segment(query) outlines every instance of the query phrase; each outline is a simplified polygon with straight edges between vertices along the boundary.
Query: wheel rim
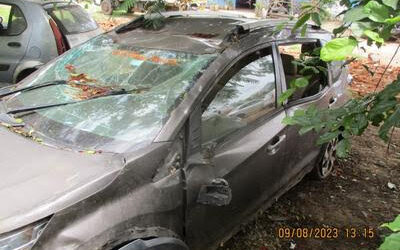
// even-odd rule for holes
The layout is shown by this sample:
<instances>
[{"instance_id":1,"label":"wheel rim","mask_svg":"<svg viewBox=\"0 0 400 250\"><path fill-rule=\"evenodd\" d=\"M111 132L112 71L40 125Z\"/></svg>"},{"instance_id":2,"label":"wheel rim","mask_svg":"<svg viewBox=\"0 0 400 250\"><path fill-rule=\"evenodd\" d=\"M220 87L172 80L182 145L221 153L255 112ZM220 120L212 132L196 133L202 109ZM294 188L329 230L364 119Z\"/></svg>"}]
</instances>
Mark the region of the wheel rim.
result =
<instances>
[{"instance_id":1,"label":"wheel rim","mask_svg":"<svg viewBox=\"0 0 400 250\"><path fill-rule=\"evenodd\" d=\"M324 177L328 176L333 170L334 165L336 158L336 151L337 139L335 139L326 146L323 157L321 166L320 171L321 176Z\"/></svg>"},{"instance_id":2,"label":"wheel rim","mask_svg":"<svg viewBox=\"0 0 400 250\"><path fill-rule=\"evenodd\" d=\"M104 13L109 13L112 9L111 3L107 1L103 1L101 4L101 8Z\"/></svg>"}]
</instances>

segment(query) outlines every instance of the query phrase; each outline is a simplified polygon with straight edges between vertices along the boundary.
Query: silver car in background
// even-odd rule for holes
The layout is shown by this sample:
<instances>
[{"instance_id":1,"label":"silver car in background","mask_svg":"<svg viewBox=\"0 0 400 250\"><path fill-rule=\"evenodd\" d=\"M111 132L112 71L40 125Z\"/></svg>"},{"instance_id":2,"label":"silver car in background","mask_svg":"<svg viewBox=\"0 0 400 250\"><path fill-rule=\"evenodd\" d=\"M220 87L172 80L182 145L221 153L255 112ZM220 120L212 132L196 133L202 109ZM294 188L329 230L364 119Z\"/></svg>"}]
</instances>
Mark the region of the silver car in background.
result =
<instances>
[{"instance_id":1,"label":"silver car in background","mask_svg":"<svg viewBox=\"0 0 400 250\"><path fill-rule=\"evenodd\" d=\"M15 83L20 81L41 66L69 49L78 45L103 32L96 23L84 9L79 5L69 1L19 0L0 0L0 82Z\"/></svg>"}]
</instances>

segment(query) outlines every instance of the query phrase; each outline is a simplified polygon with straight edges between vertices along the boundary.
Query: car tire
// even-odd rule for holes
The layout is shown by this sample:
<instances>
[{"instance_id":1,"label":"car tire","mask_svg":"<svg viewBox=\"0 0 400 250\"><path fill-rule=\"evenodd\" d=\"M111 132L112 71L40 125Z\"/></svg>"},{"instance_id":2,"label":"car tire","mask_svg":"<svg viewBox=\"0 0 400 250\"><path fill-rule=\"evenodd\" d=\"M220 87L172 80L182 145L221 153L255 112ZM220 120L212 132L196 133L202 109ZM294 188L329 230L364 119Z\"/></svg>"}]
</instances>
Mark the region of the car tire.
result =
<instances>
[{"instance_id":1,"label":"car tire","mask_svg":"<svg viewBox=\"0 0 400 250\"><path fill-rule=\"evenodd\" d=\"M103 13L107 15L111 15L113 11L113 5L111 0L103 0L101 3L101 9Z\"/></svg>"},{"instance_id":2,"label":"car tire","mask_svg":"<svg viewBox=\"0 0 400 250\"><path fill-rule=\"evenodd\" d=\"M319 159L316 166L315 166L310 174L313 179L321 180L325 179L330 176L334 169L334 165L336 161L336 147L339 139L335 139L330 142L326 144L322 147Z\"/></svg>"},{"instance_id":3,"label":"car tire","mask_svg":"<svg viewBox=\"0 0 400 250\"><path fill-rule=\"evenodd\" d=\"M23 70L21 73L20 72L16 79L15 83L17 83L21 81L25 78L29 76L31 74L37 70L34 68L30 68L28 69Z\"/></svg>"}]
</instances>

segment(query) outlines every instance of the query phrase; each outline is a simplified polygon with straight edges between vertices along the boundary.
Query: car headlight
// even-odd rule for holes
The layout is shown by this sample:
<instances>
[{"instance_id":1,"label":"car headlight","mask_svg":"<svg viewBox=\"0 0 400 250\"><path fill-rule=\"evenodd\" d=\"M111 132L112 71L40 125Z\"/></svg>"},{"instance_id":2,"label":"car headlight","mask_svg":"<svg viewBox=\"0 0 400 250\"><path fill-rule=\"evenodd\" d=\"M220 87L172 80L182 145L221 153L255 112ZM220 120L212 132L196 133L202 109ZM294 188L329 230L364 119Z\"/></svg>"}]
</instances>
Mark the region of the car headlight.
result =
<instances>
[{"instance_id":1,"label":"car headlight","mask_svg":"<svg viewBox=\"0 0 400 250\"><path fill-rule=\"evenodd\" d=\"M49 220L48 218L47 218L18 229L5 234L0 235L0 250L30 250L33 246L39 237Z\"/></svg>"}]
</instances>

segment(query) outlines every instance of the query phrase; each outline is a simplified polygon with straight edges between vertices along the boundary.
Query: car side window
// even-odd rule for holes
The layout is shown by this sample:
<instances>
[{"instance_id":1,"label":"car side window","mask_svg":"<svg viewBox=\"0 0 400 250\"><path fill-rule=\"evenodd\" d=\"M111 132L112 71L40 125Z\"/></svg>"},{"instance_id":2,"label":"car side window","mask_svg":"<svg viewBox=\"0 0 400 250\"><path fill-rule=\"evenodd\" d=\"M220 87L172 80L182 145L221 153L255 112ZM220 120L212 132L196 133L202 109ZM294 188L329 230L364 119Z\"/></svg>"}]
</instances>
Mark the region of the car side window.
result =
<instances>
[{"instance_id":1,"label":"car side window","mask_svg":"<svg viewBox=\"0 0 400 250\"><path fill-rule=\"evenodd\" d=\"M313 53L315 53L320 47L319 43L315 42L310 42L306 43L300 43L285 45L280 45L279 50L285 75L286 87L290 89L290 84L292 81L309 73L302 72L303 66L298 64L292 62L300 60L300 55L303 54L305 60L309 59L314 58ZM297 91L288 99L289 103L298 100L312 96L316 95L325 88L328 84L328 70L324 71L320 71L318 74L312 73L312 77L309 79L309 83L306 87L295 90ZM327 69L327 65L319 59L308 60L313 66L318 67L322 67Z\"/></svg>"},{"instance_id":2,"label":"car side window","mask_svg":"<svg viewBox=\"0 0 400 250\"><path fill-rule=\"evenodd\" d=\"M0 36L15 36L21 34L27 27L27 23L25 18L20 8L15 5L0 4Z\"/></svg>"},{"instance_id":3,"label":"car side window","mask_svg":"<svg viewBox=\"0 0 400 250\"><path fill-rule=\"evenodd\" d=\"M202 142L204 143L217 140L227 135L244 128L258 119L266 115L275 109L276 105L276 89L274 65L270 47L256 52L247 56L234 65L216 86L219 90L211 101L207 108L203 113L202 118Z\"/></svg>"}]
</instances>

